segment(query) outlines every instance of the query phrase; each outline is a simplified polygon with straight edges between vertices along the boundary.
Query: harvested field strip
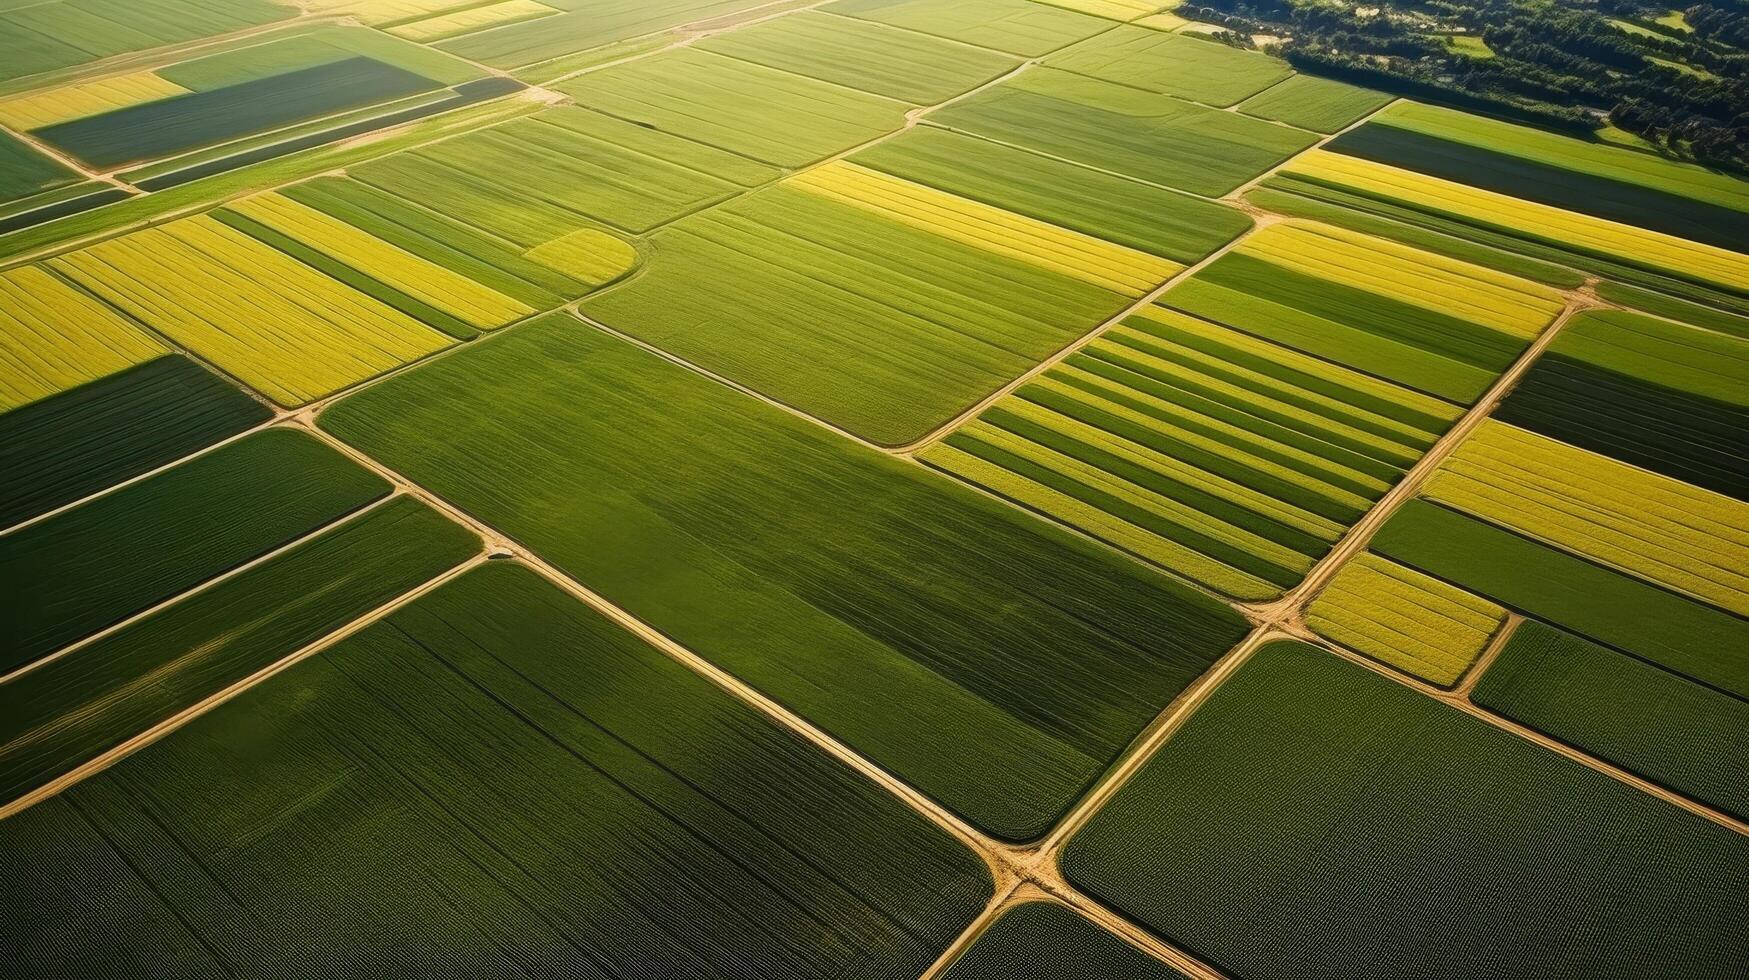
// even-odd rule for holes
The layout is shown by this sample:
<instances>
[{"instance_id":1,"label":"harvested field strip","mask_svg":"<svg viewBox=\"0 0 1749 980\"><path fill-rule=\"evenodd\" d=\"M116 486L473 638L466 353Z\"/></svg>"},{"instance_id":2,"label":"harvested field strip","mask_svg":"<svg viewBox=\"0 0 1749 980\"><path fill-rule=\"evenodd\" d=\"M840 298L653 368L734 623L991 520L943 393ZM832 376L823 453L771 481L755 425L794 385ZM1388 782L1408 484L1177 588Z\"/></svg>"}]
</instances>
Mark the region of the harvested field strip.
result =
<instances>
[{"instance_id":1,"label":"harvested field strip","mask_svg":"<svg viewBox=\"0 0 1749 980\"><path fill-rule=\"evenodd\" d=\"M1178 264L846 162L836 161L789 178L789 184L949 238L1097 285L1130 298L1139 298L1184 268Z\"/></svg>"},{"instance_id":2,"label":"harvested field strip","mask_svg":"<svg viewBox=\"0 0 1749 980\"><path fill-rule=\"evenodd\" d=\"M1245 633L1244 620L1223 605L1117 554L915 464L867 448L562 315L552 315L360 391L321 413L322 427L527 546L604 598L783 704L977 825L1011 840L1031 839L1045 830L1172 697Z\"/></svg>"},{"instance_id":3,"label":"harvested field strip","mask_svg":"<svg viewBox=\"0 0 1749 980\"><path fill-rule=\"evenodd\" d=\"M1307 609L1306 622L1320 635L1439 686L1452 687L1476 659L1506 618L1506 609L1449 584L1370 553L1364 553L1345 564Z\"/></svg>"},{"instance_id":4,"label":"harvested field strip","mask_svg":"<svg viewBox=\"0 0 1749 980\"><path fill-rule=\"evenodd\" d=\"M1504 150L1486 148L1393 126L1387 117L1345 133L1326 145L1329 150L1534 202L1635 226L1739 252L1749 251L1749 233L1742 230L1749 214L1736 208L1719 206L1632 182L1576 172L1562 162L1529 160ZM1624 156L1651 156L1626 150L1616 150Z\"/></svg>"},{"instance_id":5,"label":"harvested field strip","mask_svg":"<svg viewBox=\"0 0 1749 980\"><path fill-rule=\"evenodd\" d=\"M1375 551L1533 617L1567 629L1744 699L1749 697L1749 621L1496 526L1422 500L1411 500L1396 512L1370 543Z\"/></svg>"},{"instance_id":6,"label":"harvested field strip","mask_svg":"<svg viewBox=\"0 0 1749 980\"><path fill-rule=\"evenodd\" d=\"M1488 421L1459 446L1427 483L1422 494L1431 499L1744 616L1749 616L1749 503L1742 502L1496 421Z\"/></svg>"},{"instance_id":7,"label":"harvested field strip","mask_svg":"<svg viewBox=\"0 0 1749 980\"><path fill-rule=\"evenodd\" d=\"M291 667L91 779L0 824L0 872L16 885L3 907L19 927L21 969L50 973L68 954L55 937L70 924L102 916L78 951L98 974L141 962L177 964L178 975L205 976L236 967L266 975L496 974L517 968L550 975L583 968L602 976L917 977L983 907L993 883L976 855L896 797L523 568L491 562L448 582L346 640ZM239 793L234 773L261 774Z\"/></svg>"},{"instance_id":8,"label":"harvested field strip","mask_svg":"<svg viewBox=\"0 0 1749 980\"><path fill-rule=\"evenodd\" d=\"M164 354L167 350L159 341L110 308L38 267L28 266L0 272L0 412L9 411Z\"/></svg>"},{"instance_id":9,"label":"harvested field strip","mask_svg":"<svg viewBox=\"0 0 1749 980\"><path fill-rule=\"evenodd\" d=\"M396 36L423 43L436 41L471 32L551 15L558 12L555 8L532 0L505 0L473 7L453 13L423 19L389 28L387 32Z\"/></svg>"},{"instance_id":10,"label":"harvested field strip","mask_svg":"<svg viewBox=\"0 0 1749 980\"><path fill-rule=\"evenodd\" d=\"M1593 311L1576 317L1494 414L1503 421L1742 500L1749 500L1749 341L1623 311Z\"/></svg>"},{"instance_id":11,"label":"harvested field strip","mask_svg":"<svg viewBox=\"0 0 1749 980\"><path fill-rule=\"evenodd\" d=\"M164 79L152 71L139 71L127 74L107 77L0 100L0 124L21 131L34 130L48 125L185 93L188 89Z\"/></svg>"},{"instance_id":12,"label":"harvested field strip","mask_svg":"<svg viewBox=\"0 0 1749 980\"><path fill-rule=\"evenodd\" d=\"M951 5L928 0L838 0L821 8L830 13L866 19L1026 57L1035 57L1111 28L1110 21L1065 9L1058 9L1025 0L959 0Z\"/></svg>"},{"instance_id":13,"label":"harvested field strip","mask_svg":"<svg viewBox=\"0 0 1749 980\"><path fill-rule=\"evenodd\" d=\"M1259 340L1156 308L1126 320L923 452L917 458L1224 594L1247 600L1273 597L1299 581L1318 558L1424 451L1457 410ZM1437 406L1448 418L1422 429L1404 423L1406 405Z\"/></svg>"},{"instance_id":14,"label":"harvested field strip","mask_svg":"<svg viewBox=\"0 0 1749 980\"><path fill-rule=\"evenodd\" d=\"M490 329L534 313L535 309L377 238L353 226L279 194L271 192L232 203L227 207L335 257L358 271L482 329Z\"/></svg>"},{"instance_id":15,"label":"harvested field strip","mask_svg":"<svg viewBox=\"0 0 1749 980\"><path fill-rule=\"evenodd\" d=\"M1039 152L1112 173L1209 197L1224 195L1317 141L1313 134L1072 73L1043 68L1032 69L930 114L930 123Z\"/></svg>"},{"instance_id":16,"label":"harvested field strip","mask_svg":"<svg viewBox=\"0 0 1749 980\"><path fill-rule=\"evenodd\" d=\"M51 266L285 406L299 405L449 345L448 339L430 328L203 214L115 239L51 260Z\"/></svg>"},{"instance_id":17,"label":"harvested field strip","mask_svg":"<svg viewBox=\"0 0 1749 980\"><path fill-rule=\"evenodd\" d=\"M1471 695L1476 703L1684 795L1742 819L1749 819L1749 701L1708 688L1676 674L1541 623L1526 622L1514 633Z\"/></svg>"},{"instance_id":18,"label":"harvested field strip","mask_svg":"<svg viewBox=\"0 0 1749 980\"><path fill-rule=\"evenodd\" d=\"M913 442L1123 308L1128 299L1112 291L782 183L667 226L650 239L648 263L637 278L582 303L585 315L872 441L893 446Z\"/></svg>"},{"instance_id":19,"label":"harvested field strip","mask_svg":"<svg viewBox=\"0 0 1749 980\"><path fill-rule=\"evenodd\" d=\"M598 287L619 278L633 268L639 259L636 250L631 244L607 232L586 228L535 247L524 254L529 259L555 269L591 287Z\"/></svg>"},{"instance_id":20,"label":"harvested field strip","mask_svg":"<svg viewBox=\"0 0 1749 980\"><path fill-rule=\"evenodd\" d=\"M1749 293L1749 256L1643 229L1494 193L1384 165L1322 150L1314 150L1297 158L1284 170L1289 174L1395 201L1491 229L1592 254L1607 260L1619 259L1675 277L1719 286L1738 293Z\"/></svg>"},{"instance_id":21,"label":"harvested field strip","mask_svg":"<svg viewBox=\"0 0 1749 980\"><path fill-rule=\"evenodd\" d=\"M9 527L170 462L270 418L268 409L223 379L181 355L162 356L0 415L0 528Z\"/></svg>"},{"instance_id":22,"label":"harvested field strip","mask_svg":"<svg viewBox=\"0 0 1749 980\"><path fill-rule=\"evenodd\" d=\"M782 167L800 167L902 127L907 104L694 49L682 48L586 74L553 86L589 108Z\"/></svg>"},{"instance_id":23,"label":"harvested field strip","mask_svg":"<svg viewBox=\"0 0 1749 980\"><path fill-rule=\"evenodd\" d=\"M1009 980L1016 977L1105 977L1135 980L1184 980L1182 974L1090 922L1063 905L1047 901L1032 901L1014 907L1003 913L943 975L943 980Z\"/></svg>"},{"instance_id":24,"label":"harvested field strip","mask_svg":"<svg viewBox=\"0 0 1749 980\"><path fill-rule=\"evenodd\" d=\"M1021 64L1018 59L998 53L981 51L909 31L898 31L845 17L806 11L703 38L697 48L918 105L933 105L976 87Z\"/></svg>"},{"instance_id":25,"label":"harvested field strip","mask_svg":"<svg viewBox=\"0 0 1749 980\"><path fill-rule=\"evenodd\" d=\"M1235 250L1311 276L1378 293L1408 304L1452 314L1519 338L1532 339L1558 315L1565 303L1555 290L1466 263L1333 226L1294 221L1269 226L1244 240Z\"/></svg>"},{"instance_id":26,"label":"harvested field strip","mask_svg":"<svg viewBox=\"0 0 1749 980\"><path fill-rule=\"evenodd\" d=\"M314 641L473 555L479 546L477 538L411 498L399 497L209 589L0 686L0 798L11 801L168 717Z\"/></svg>"},{"instance_id":27,"label":"harvested field strip","mask_svg":"<svg viewBox=\"0 0 1749 980\"><path fill-rule=\"evenodd\" d=\"M368 57L354 57L202 92L194 92L47 126L36 133L42 140L97 167L113 167L193 149L326 114L392 100L442 87L431 79Z\"/></svg>"},{"instance_id":28,"label":"harvested field strip","mask_svg":"<svg viewBox=\"0 0 1749 980\"><path fill-rule=\"evenodd\" d=\"M1193 37L1126 25L1107 31L1046 58L1043 63L1050 67L1218 107L1233 105L1289 77L1294 71L1287 63L1275 57Z\"/></svg>"},{"instance_id":29,"label":"harvested field strip","mask_svg":"<svg viewBox=\"0 0 1749 980\"><path fill-rule=\"evenodd\" d=\"M514 245L492 238L471 227L364 184L343 178L321 178L281 190L286 196L334 216L381 239L536 308L553 308L578 290L578 283L570 277L524 257Z\"/></svg>"},{"instance_id":30,"label":"harvested field strip","mask_svg":"<svg viewBox=\"0 0 1749 980\"><path fill-rule=\"evenodd\" d=\"M276 429L258 433L150 478L0 538L0 586L8 596L11 641L0 661L0 674L7 673L310 532L390 491L388 485L307 434Z\"/></svg>"},{"instance_id":31,"label":"harvested field strip","mask_svg":"<svg viewBox=\"0 0 1749 980\"><path fill-rule=\"evenodd\" d=\"M1313 75L1297 74L1245 100L1238 107L1238 112L1322 133L1335 133L1390 102L1392 95Z\"/></svg>"},{"instance_id":32,"label":"harvested field strip","mask_svg":"<svg viewBox=\"0 0 1749 980\"><path fill-rule=\"evenodd\" d=\"M1574 976L1607 974L1729 976L1749 946L1749 839L1364 668L1304 644L1279 642L1262 647L1221 685L1069 843L1061 860L1070 883L1229 976L1469 977L1495 972ZM1502 934L1514 935L1514 965L1498 966ZM1444 939L1434 945L1419 940L1434 922ZM1685 936L1680 944L1645 940L1659 935Z\"/></svg>"},{"instance_id":33,"label":"harvested field strip","mask_svg":"<svg viewBox=\"0 0 1749 980\"><path fill-rule=\"evenodd\" d=\"M1200 260L1250 227L1250 220L1243 213L1185 194L1109 174L1021 149L929 126L919 126L851 155L851 162L1054 225L1184 263Z\"/></svg>"}]
</instances>

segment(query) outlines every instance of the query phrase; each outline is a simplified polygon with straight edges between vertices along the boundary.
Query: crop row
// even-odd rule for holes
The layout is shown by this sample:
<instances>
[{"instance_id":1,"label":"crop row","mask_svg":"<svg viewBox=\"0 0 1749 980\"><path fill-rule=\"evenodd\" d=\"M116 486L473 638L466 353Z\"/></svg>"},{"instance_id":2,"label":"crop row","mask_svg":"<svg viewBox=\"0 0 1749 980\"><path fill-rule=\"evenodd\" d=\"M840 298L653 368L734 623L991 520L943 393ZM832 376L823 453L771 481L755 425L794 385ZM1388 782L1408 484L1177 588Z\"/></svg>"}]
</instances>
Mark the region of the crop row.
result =
<instances>
[{"instance_id":1,"label":"crop row","mask_svg":"<svg viewBox=\"0 0 1749 980\"><path fill-rule=\"evenodd\" d=\"M1373 554L1362 554L1345 564L1307 609L1306 622L1318 634L1442 687L1453 686L1505 622L1506 611L1499 605L1472 595L1462 589Z\"/></svg>"}]
</instances>

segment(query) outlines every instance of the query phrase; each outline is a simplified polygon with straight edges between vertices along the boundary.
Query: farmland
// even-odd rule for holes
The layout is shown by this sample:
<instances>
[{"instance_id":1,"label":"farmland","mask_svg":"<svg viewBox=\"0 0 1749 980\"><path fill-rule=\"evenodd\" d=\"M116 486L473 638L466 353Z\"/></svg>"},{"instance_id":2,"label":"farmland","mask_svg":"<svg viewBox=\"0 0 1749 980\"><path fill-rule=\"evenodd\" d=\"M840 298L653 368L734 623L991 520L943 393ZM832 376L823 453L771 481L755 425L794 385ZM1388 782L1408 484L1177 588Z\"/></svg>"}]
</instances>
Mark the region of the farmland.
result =
<instances>
[{"instance_id":1,"label":"farmland","mask_svg":"<svg viewBox=\"0 0 1749 980\"><path fill-rule=\"evenodd\" d=\"M1562 41L1527 1L1457 26L1450 11L1201 3L1069 0L0 0L0 669L0 852L8 977L495 976L1236 980L1642 976L1730 980L1749 972L1749 205L1749 180L1716 164L1741 75L1718 7L1612 9L1611 48L1646 60L1553 94L1529 61L1592 58L1594 11L1564 8ZM1403 52L1436 47L1449 78L1402 75ZM1595 113L1648 76L1668 88Z\"/></svg>"}]
</instances>

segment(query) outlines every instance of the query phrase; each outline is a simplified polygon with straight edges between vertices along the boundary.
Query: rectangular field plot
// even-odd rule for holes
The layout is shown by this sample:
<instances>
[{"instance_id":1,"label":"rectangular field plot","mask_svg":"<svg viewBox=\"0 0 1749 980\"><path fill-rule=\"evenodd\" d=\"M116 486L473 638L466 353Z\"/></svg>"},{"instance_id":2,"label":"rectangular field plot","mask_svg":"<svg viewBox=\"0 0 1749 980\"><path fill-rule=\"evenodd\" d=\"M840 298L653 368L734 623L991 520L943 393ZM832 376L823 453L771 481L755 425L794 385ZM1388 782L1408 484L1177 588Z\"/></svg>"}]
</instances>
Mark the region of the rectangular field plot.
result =
<instances>
[{"instance_id":1,"label":"rectangular field plot","mask_svg":"<svg viewBox=\"0 0 1749 980\"><path fill-rule=\"evenodd\" d=\"M1143 27L1122 26L1077 44L1046 59L1043 63L1053 68L1218 107L1231 106L1293 75L1291 66L1277 58L1186 35L1165 33Z\"/></svg>"},{"instance_id":2,"label":"rectangular field plot","mask_svg":"<svg viewBox=\"0 0 1749 980\"><path fill-rule=\"evenodd\" d=\"M1401 101L1366 125L1331 142L1329 149L1535 202L1584 213L1742 252L1749 251L1749 183L1724 173L1657 155L1593 143L1436 106Z\"/></svg>"},{"instance_id":3,"label":"rectangular field plot","mask_svg":"<svg viewBox=\"0 0 1749 980\"><path fill-rule=\"evenodd\" d=\"M1 675L308 533L390 491L388 485L311 436L275 428L246 438L192 461L21 530L0 536L0 589L4 589L11 640L0 662Z\"/></svg>"},{"instance_id":4,"label":"rectangular field plot","mask_svg":"<svg viewBox=\"0 0 1749 980\"><path fill-rule=\"evenodd\" d=\"M1103 977L1136 980L1180 980L1182 974L1086 920L1067 907L1048 901L1033 901L1017 906L1002 914L944 974L945 980L1008 980L1015 977Z\"/></svg>"},{"instance_id":5,"label":"rectangular field plot","mask_svg":"<svg viewBox=\"0 0 1749 980\"><path fill-rule=\"evenodd\" d=\"M1263 647L1220 688L1067 847L1062 861L1069 881L1230 976L1338 976L1419 977L1640 975L1730 977L1749 956L1749 839L1334 656L1303 644L1279 643Z\"/></svg>"},{"instance_id":6,"label":"rectangular field plot","mask_svg":"<svg viewBox=\"0 0 1749 980\"><path fill-rule=\"evenodd\" d=\"M1741 698L1749 700L1749 620L1456 511L1417 498L1401 507L1370 542L1380 554L1525 614L1612 647Z\"/></svg>"},{"instance_id":7,"label":"rectangular field plot","mask_svg":"<svg viewBox=\"0 0 1749 980\"><path fill-rule=\"evenodd\" d=\"M27 266L0 272L0 412L9 411L168 353L162 342L110 308L39 267Z\"/></svg>"},{"instance_id":8,"label":"rectangular field plot","mask_svg":"<svg viewBox=\"0 0 1749 980\"><path fill-rule=\"evenodd\" d=\"M849 156L853 163L1042 221L1183 263L1197 262L1251 226L1245 214L1201 199L1024 150L930 126L920 126Z\"/></svg>"},{"instance_id":9,"label":"rectangular field plot","mask_svg":"<svg viewBox=\"0 0 1749 980\"><path fill-rule=\"evenodd\" d=\"M297 406L449 345L450 338L415 319L205 214L137 232L58 257L48 263L56 270L215 364L283 406Z\"/></svg>"},{"instance_id":10,"label":"rectangular field plot","mask_svg":"<svg viewBox=\"0 0 1749 980\"><path fill-rule=\"evenodd\" d=\"M182 355L166 355L0 415L0 528L8 527L175 460L270 418L268 408Z\"/></svg>"},{"instance_id":11,"label":"rectangular field plot","mask_svg":"<svg viewBox=\"0 0 1749 980\"><path fill-rule=\"evenodd\" d=\"M566 234L593 220L638 233L778 176L778 170L730 152L594 112L573 108L561 108L367 163L348 172L355 179L406 198L527 248Z\"/></svg>"},{"instance_id":12,"label":"rectangular field plot","mask_svg":"<svg viewBox=\"0 0 1749 980\"><path fill-rule=\"evenodd\" d=\"M771 0L548 0L549 5L563 9L563 13L459 36L437 46L458 56L500 68L516 68L667 30L691 23L727 16L768 4Z\"/></svg>"},{"instance_id":13,"label":"rectangular field plot","mask_svg":"<svg viewBox=\"0 0 1749 980\"><path fill-rule=\"evenodd\" d=\"M1458 447L1422 489L1423 497L1742 616L1749 616L1749 504L1494 420L1488 420Z\"/></svg>"},{"instance_id":14,"label":"rectangular field plot","mask_svg":"<svg viewBox=\"0 0 1749 980\"><path fill-rule=\"evenodd\" d=\"M187 89L148 69L54 87L0 100L0 123L16 131L30 131L54 124L187 93Z\"/></svg>"},{"instance_id":15,"label":"rectangular field plot","mask_svg":"<svg viewBox=\"0 0 1749 980\"><path fill-rule=\"evenodd\" d=\"M897 445L915 440L1134 300L1181 268L1169 261L850 164L837 163L668 226L653 236L650 266L627 285L585 301L582 310L591 317L877 443Z\"/></svg>"},{"instance_id":16,"label":"rectangular field plot","mask_svg":"<svg viewBox=\"0 0 1749 980\"><path fill-rule=\"evenodd\" d=\"M930 115L931 123L1037 151L1110 172L1211 197L1222 196L1315 142L1313 134L1079 75L1047 69L1030 70Z\"/></svg>"},{"instance_id":17,"label":"rectangular field plot","mask_svg":"<svg viewBox=\"0 0 1749 980\"><path fill-rule=\"evenodd\" d=\"M801 167L902 127L908 104L688 47L593 72L553 85L582 105L635 123L743 155L779 167Z\"/></svg>"},{"instance_id":18,"label":"rectangular field plot","mask_svg":"<svg viewBox=\"0 0 1749 980\"><path fill-rule=\"evenodd\" d=\"M1461 405L1475 401L1564 307L1555 290L1484 268L1326 224L1292 221L1266 227L1160 299L1163 304L1357 370L1385 378Z\"/></svg>"},{"instance_id":19,"label":"rectangular field plot","mask_svg":"<svg viewBox=\"0 0 1749 980\"><path fill-rule=\"evenodd\" d=\"M1716 246L1507 195L1357 157L1320 149L1298 157L1282 172L1317 186L1348 192L1439 221L1454 222L1459 232L1472 227L1485 236L1500 236L1536 251L1545 245L1577 256L1580 262L1596 260L1611 264L1622 264L1660 276L1739 296L1749 292L1749 256Z\"/></svg>"},{"instance_id":20,"label":"rectangular field plot","mask_svg":"<svg viewBox=\"0 0 1749 980\"><path fill-rule=\"evenodd\" d=\"M1020 65L1019 59L854 19L806 11L705 38L695 46L704 50L919 105L931 105L963 93Z\"/></svg>"},{"instance_id":21,"label":"rectangular field plot","mask_svg":"<svg viewBox=\"0 0 1749 980\"><path fill-rule=\"evenodd\" d=\"M1626 311L1590 311L1573 318L1496 411L1499 420L1742 500L1749 501L1749 341Z\"/></svg>"},{"instance_id":22,"label":"rectangular field plot","mask_svg":"<svg viewBox=\"0 0 1749 980\"><path fill-rule=\"evenodd\" d=\"M471 557L480 548L478 538L408 496L387 501L230 578L0 684L0 800L10 802L302 648Z\"/></svg>"},{"instance_id":23,"label":"rectangular field plot","mask_svg":"<svg viewBox=\"0 0 1749 980\"><path fill-rule=\"evenodd\" d=\"M12 884L4 901L19 968L28 972L319 975L590 973L603 976L916 977L984 905L991 880L975 855L885 791L522 568L495 563L466 574L339 644L283 672L87 782L0 823L0 870ZM76 946L63 941L69 928L86 934Z\"/></svg>"},{"instance_id":24,"label":"rectangular field plot","mask_svg":"<svg viewBox=\"0 0 1749 980\"><path fill-rule=\"evenodd\" d=\"M9 3L0 15L0 81L61 69L120 54L229 32L294 16L296 9L268 0L233 0L219 5L198 0L147 0L131 3L93 3L53 0L41 3Z\"/></svg>"},{"instance_id":25,"label":"rectangular field plot","mask_svg":"<svg viewBox=\"0 0 1749 980\"><path fill-rule=\"evenodd\" d=\"M830 13L865 19L1026 57L1036 57L1111 28L1110 22L1098 17L1023 0L838 0L821 8Z\"/></svg>"},{"instance_id":26,"label":"rectangular field plot","mask_svg":"<svg viewBox=\"0 0 1749 980\"><path fill-rule=\"evenodd\" d=\"M1392 95L1312 75L1297 74L1243 101L1237 108L1242 113L1321 133L1334 133L1391 102Z\"/></svg>"},{"instance_id":27,"label":"rectangular field plot","mask_svg":"<svg viewBox=\"0 0 1749 980\"><path fill-rule=\"evenodd\" d=\"M1320 635L1442 687L1453 687L1505 622L1505 609L1445 582L1369 553L1347 562L1307 609L1306 623Z\"/></svg>"},{"instance_id":28,"label":"rectangular field plot","mask_svg":"<svg viewBox=\"0 0 1749 980\"><path fill-rule=\"evenodd\" d=\"M1694 799L1741 818L1749 818L1749 701L1703 685L1680 675L1544 624L1527 621L1514 632L1471 696L1476 703Z\"/></svg>"},{"instance_id":29,"label":"rectangular field plot","mask_svg":"<svg viewBox=\"0 0 1749 980\"><path fill-rule=\"evenodd\" d=\"M38 151L28 144L6 133L0 132L0 203L29 197L45 191L75 183L82 179L79 174Z\"/></svg>"},{"instance_id":30,"label":"rectangular field plot","mask_svg":"<svg viewBox=\"0 0 1749 980\"><path fill-rule=\"evenodd\" d=\"M1020 841L1041 834L1157 713L1245 631L1238 614L1110 551L909 463L866 448L559 314L555 314L361 392L322 412L322 426L528 546L606 599L767 694L993 834Z\"/></svg>"},{"instance_id":31,"label":"rectangular field plot","mask_svg":"<svg viewBox=\"0 0 1749 980\"><path fill-rule=\"evenodd\" d=\"M558 13L556 8L531 0L504 0L480 6L470 6L457 12L421 19L389 28L388 32L396 36L423 43L428 43L476 31L539 18Z\"/></svg>"},{"instance_id":32,"label":"rectangular field plot","mask_svg":"<svg viewBox=\"0 0 1749 980\"><path fill-rule=\"evenodd\" d=\"M1268 599L1297 583L1324 552L1414 463L1459 414L1455 406L1174 311L1153 306L1128 319L918 455L927 462L1219 592L1244 600Z\"/></svg>"}]
</instances>

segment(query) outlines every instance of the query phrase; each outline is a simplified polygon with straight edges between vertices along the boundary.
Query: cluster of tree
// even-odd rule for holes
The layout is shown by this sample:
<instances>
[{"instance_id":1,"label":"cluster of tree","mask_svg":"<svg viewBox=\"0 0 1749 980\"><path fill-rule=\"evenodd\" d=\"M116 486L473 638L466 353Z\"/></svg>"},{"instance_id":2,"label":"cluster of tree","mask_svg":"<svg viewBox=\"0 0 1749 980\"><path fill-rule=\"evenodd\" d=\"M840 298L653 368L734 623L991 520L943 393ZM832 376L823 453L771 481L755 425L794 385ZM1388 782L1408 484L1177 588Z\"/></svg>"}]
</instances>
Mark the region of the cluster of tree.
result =
<instances>
[{"instance_id":1,"label":"cluster of tree","mask_svg":"<svg viewBox=\"0 0 1749 980\"><path fill-rule=\"evenodd\" d=\"M1219 39L1238 44L1253 33L1283 36L1278 52L1299 67L1425 100L1434 100L1569 131L1592 130L1609 121L1675 154L1717 165L1749 170L1749 0L1707 0L1684 10L1689 32L1655 23L1669 8L1652 0L1366 0L1340 6L1318 0L1194 0L1181 14L1227 28ZM1447 38L1455 34L1481 38L1493 55L1486 58L1455 49ZM1626 31L1611 20L1640 24L1645 30Z\"/></svg>"}]
</instances>

